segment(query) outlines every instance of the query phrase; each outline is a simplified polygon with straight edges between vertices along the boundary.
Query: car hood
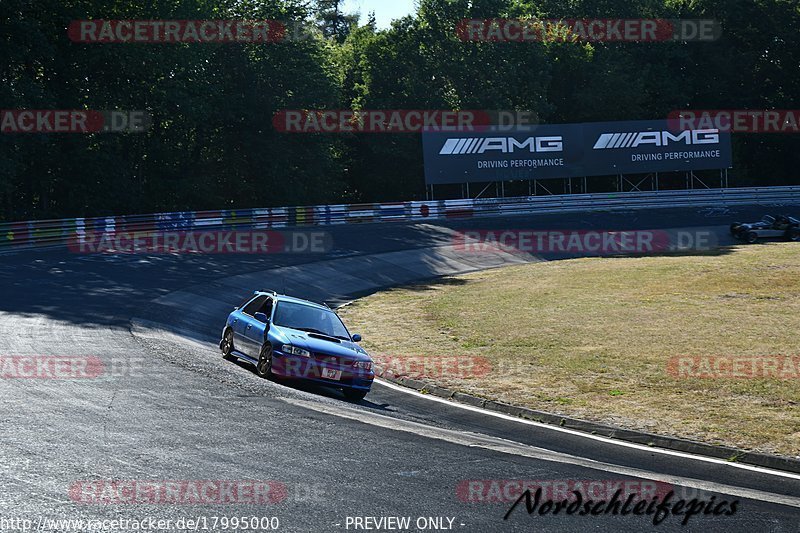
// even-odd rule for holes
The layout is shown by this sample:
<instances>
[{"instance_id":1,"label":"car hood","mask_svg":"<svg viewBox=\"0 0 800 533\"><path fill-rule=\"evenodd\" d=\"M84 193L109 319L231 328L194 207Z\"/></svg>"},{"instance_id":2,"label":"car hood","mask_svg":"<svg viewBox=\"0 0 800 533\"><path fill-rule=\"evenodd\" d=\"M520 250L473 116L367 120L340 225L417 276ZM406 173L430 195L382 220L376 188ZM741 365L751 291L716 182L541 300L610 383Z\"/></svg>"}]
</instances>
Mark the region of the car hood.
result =
<instances>
[{"instance_id":1,"label":"car hood","mask_svg":"<svg viewBox=\"0 0 800 533\"><path fill-rule=\"evenodd\" d=\"M340 357L344 357L356 360L371 360L367 352L357 344L350 341L341 340L337 342L325 339L313 334L288 328L273 325L272 328L276 336L281 342L293 345L307 350L313 353Z\"/></svg>"}]
</instances>

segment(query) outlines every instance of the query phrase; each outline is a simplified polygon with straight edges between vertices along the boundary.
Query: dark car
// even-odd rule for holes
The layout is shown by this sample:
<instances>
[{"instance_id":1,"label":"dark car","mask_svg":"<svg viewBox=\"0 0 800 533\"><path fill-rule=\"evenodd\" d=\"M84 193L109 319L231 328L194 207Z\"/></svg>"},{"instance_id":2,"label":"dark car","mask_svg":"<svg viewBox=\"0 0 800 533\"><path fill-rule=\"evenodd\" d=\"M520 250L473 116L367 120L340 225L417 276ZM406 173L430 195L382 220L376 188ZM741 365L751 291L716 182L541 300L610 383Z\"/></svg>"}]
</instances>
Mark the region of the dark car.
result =
<instances>
[{"instance_id":1,"label":"dark car","mask_svg":"<svg viewBox=\"0 0 800 533\"><path fill-rule=\"evenodd\" d=\"M800 220L786 215L774 215L776 216L765 215L761 221L753 223L743 223L737 222L731 225L731 232L734 237L749 243L754 243L763 238L784 238L796 242L800 241Z\"/></svg>"},{"instance_id":2,"label":"dark car","mask_svg":"<svg viewBox=\"0 0 800 533\"><path fill-rule=\"evenodd\" d=\"M357 344L361 339L360 335L351 335L337 314L326 305L264 291L256 291L253 296L229 315L223 331L220 346L225 358L239 358L254 364L258 375L266 379L273 376L314 382L341 389L347 398L354 401L362 400L370 390L374 380L373 362L367 352Z\"/></svg>"}]
</instances>

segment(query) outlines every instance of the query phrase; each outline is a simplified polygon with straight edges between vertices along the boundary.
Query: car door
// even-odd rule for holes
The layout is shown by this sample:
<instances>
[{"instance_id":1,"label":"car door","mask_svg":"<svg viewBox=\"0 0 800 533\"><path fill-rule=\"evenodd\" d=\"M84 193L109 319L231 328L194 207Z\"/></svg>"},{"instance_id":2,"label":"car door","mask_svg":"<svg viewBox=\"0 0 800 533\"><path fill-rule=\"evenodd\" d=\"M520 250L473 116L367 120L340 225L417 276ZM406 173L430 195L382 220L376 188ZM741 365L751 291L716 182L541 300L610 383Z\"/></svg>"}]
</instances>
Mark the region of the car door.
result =
<instances>
[{"instance_id":1,"label":"car door","mask_svg":"<svg viewBox=\"0 0 800 533\"><path fill-rule=\"evenodd\" d=\"M244 316L241 309L234 312L231 317L230 325L233 335L234 349L244 354L244 335L245 321L243 320Z\"/></svg>"},{"instance_id":2,"label":"car door","mask_svg":"<svg viewBox=\"0 0 800 533\"><path fill-rule=\"evenodd\" d=\"M234 350L245 354L244 345L245 341L244 334L246 323L244 317L243 310L255 301L256 297L252 297L234 310L230 317L229 325L233 333Z\"/></svg>"},{"instance_id":3,"label":"car door","mask_svg":"<svg viewBox=\"0 0 800 533\"><path fill-rule=\"evenodd\" d=\"M256 360L260 357L260 353L263 345L266 338L267 324L253 317L247 316L247 324L244 331L245 340L248 351L247 355Z\"/></svg>"},{"instance_id":4,"label":"car door","mask_svg":"<svg viewBox=\"0 0 800 533\"><path fill-rule=\"evenodd\" d=\"M256 341L254 329L258 332L260 322L256 320L254 316L264 305L270 299L265 294L256 298L244 307L239 315L239 319L238 323L234 328L234 343L237 350L245 355L254 359L258 358L261 347L263 341ZM262 326L261 331L263 340L263 334L264 330Z\"/></svg>"}]
</instances>

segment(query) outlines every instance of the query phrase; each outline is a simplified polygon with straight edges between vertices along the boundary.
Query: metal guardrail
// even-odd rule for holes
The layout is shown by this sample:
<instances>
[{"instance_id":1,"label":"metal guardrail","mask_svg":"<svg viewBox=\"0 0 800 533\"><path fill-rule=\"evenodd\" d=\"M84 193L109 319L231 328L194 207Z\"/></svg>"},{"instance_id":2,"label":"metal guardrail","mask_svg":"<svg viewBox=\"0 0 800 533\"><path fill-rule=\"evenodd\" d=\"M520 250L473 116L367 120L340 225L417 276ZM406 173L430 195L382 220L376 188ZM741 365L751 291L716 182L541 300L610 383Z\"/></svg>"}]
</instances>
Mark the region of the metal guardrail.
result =
<instances>
[{"instance_id":1,"label":"metal guardrail","mask_svg":"<svg viewBox=\"0 0 800 533\"><path fill-rule=\"evenodd\" d=\"M747 188L564 195L361 204L166 213L143 215L16 222L0 224L0 250L66 245L81 242L87 234L150 233L170 231L249 230L377 222L417 221L485 216L496 216L562 212L581 212L680 207L717 207L754 204L800 204L800 187L769 187L765 188Z\"/></svg>"}]
</instances>

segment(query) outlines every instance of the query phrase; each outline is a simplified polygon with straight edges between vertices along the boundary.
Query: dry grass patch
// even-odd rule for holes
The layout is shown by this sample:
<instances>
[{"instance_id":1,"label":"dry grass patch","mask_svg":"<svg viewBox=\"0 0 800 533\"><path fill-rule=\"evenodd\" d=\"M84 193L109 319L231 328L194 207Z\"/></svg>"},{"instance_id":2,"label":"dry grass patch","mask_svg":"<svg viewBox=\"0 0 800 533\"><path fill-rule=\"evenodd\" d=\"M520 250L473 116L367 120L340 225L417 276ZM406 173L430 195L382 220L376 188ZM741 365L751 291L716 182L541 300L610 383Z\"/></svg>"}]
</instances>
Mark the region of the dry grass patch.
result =
<instances>
[{"instance_id":1,"label":"dry grass patch","mask_svg":"<svg viewBox=\"0 0 800 533\"><path fill-rule=\"evenodd\" d=\"M706 379L675 377L666 370L669 360L677 356L800 356L800 248L791 243L738 247L724 255L583 259L516 266L448 279L442 282L388 291L359 301L341 311L351 328L364 333L364 344L378 361L389 356L472 356L488 358L492 371L485 375L467 376L432 369L426 379L471 394L550 412L707 442L800 457L800 379Z\"/></svg>"}]
</instances>

